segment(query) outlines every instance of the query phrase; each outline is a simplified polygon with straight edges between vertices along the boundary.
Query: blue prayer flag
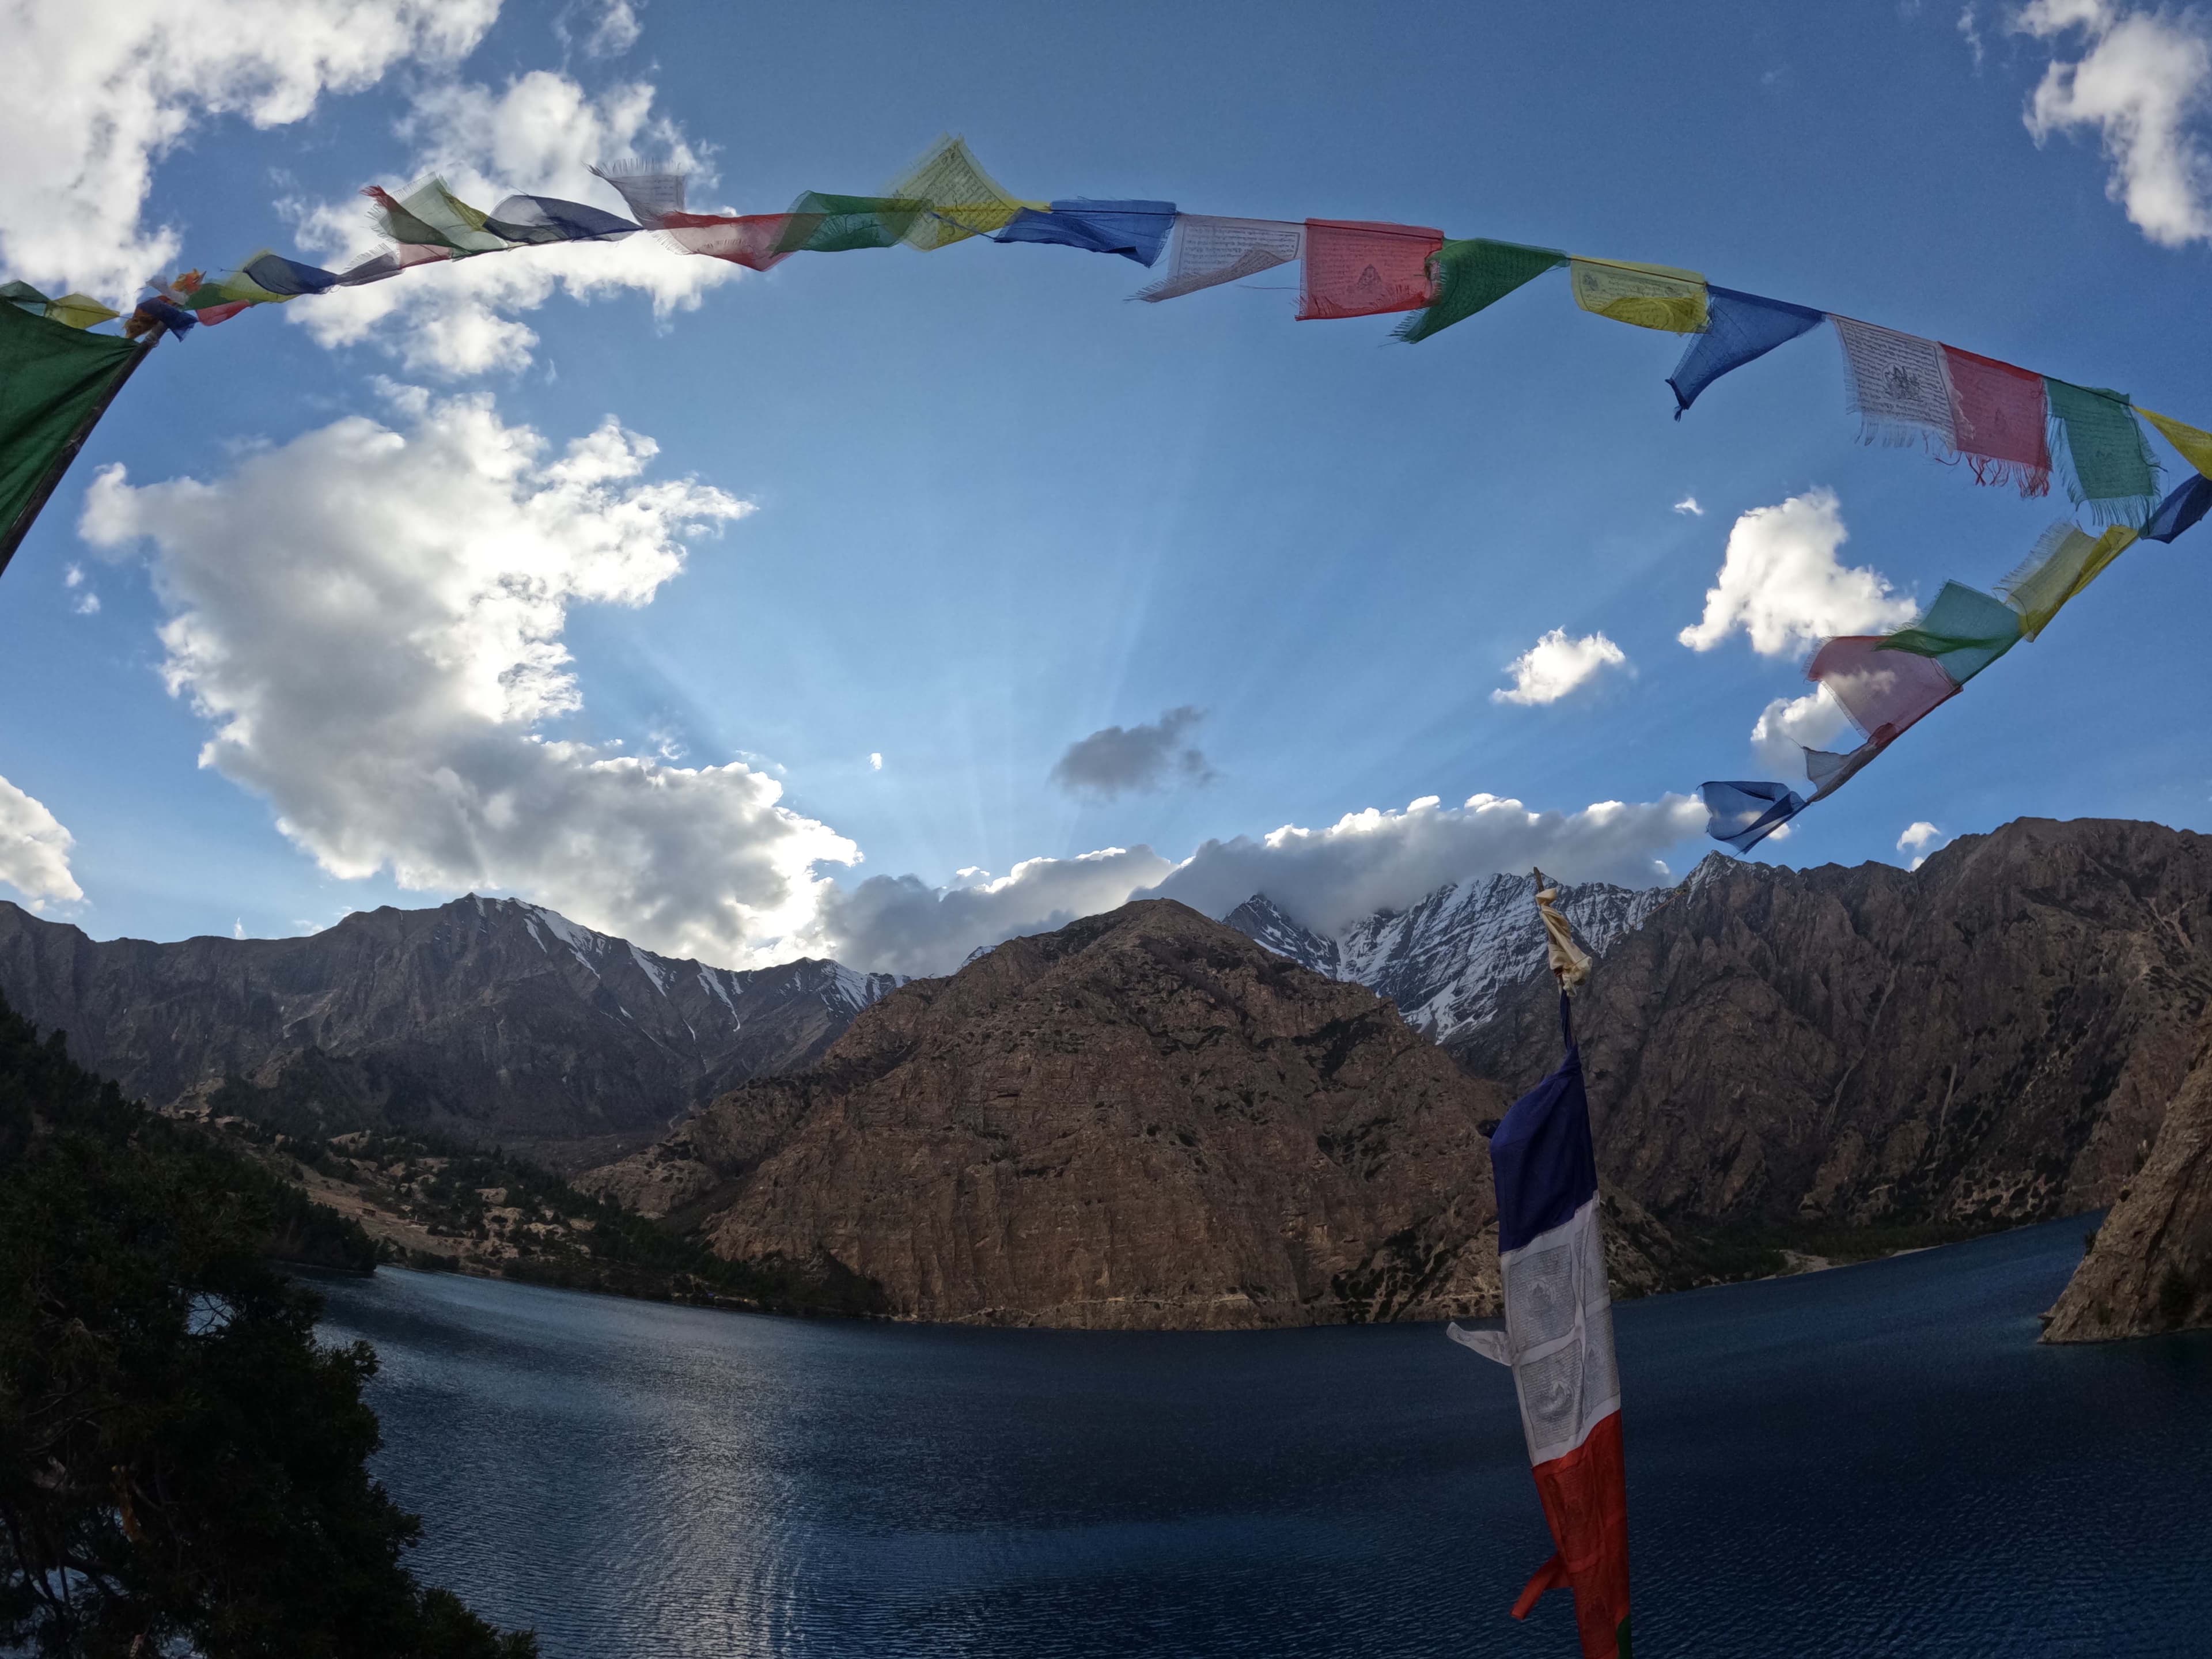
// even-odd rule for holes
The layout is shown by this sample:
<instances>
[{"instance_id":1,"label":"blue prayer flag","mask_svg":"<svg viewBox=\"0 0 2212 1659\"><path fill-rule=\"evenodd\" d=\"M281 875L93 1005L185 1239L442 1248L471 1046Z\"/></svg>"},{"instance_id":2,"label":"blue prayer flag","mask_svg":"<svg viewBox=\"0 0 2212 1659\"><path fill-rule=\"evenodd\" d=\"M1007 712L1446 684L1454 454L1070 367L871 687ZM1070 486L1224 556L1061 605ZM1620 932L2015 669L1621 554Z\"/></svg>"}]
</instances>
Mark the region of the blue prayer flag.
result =
<instances>
[{"instance_id":1,"label":"blue prayer flag","mask_svg":"<svg viewBox=\"0 0 2212 1659\"><path fill-rule=\"evenodd\" d=\"M587 204L540 196L518 195L505 198L484 222L483 228L511 242L530 244L587 240L611 240L639 231L639 224Z\"/></svg>"},{"instance_id":2,"label":"blue prayer flag","mask_svg":"<svg viewBox=\"0 0 2212 1659\"><path fill-rule=\"evenodd\" d=\"M2142 539L2170 543L2203 518L2212 507L2212 477L2198 475L2191 477L2166 497L2141 532Z\"/></svg>"},{"instance_id":3,"label":"blue prayer flag","mask_svg":"<svg viewBox=\"0 0 2212 1659\"><path fill-rule=\"evenodd\" d=\"M1149 268L1158 260L1177 215L1175 204L1157 201L1070 199L1052 201L1047 212L1024 207L994 238L999 241L1066 246L1096 252L1119 254Z\"/></svg>"},{"instance_id":4,"label":"blue prayer flag","mask_svg":"<svg viewBox=\"0 0 2212 1659\"><path fill-rule=\"evenodd\" d=\"M1758 842L1805 809L1808 802L1783 784L1761 781L1706 781L1699 791L1709 814L1708 835L1747 854Z\"/></svg>"},{"instance_id":5,"label":"blue prayer flag","mask_svg":"<svg viewBox=\"0 0 2212 1659\"><path fill-rule=\"evenodd\" d=\"M241 274L264 291L286 298L306 295L321 295L337 284L340 277L335 273L297 262L272 252L264 252L243 265Z\"/></svg>"},{"instance_id":6,"label":"blue prayer flag","mask_svg":"<svg viewBox=\"0 0 2212 1659\"><path fill-rule=\"evenodd\" d=\"M1810 330L1824 319L1824 313L1813 309L1709 284L1707 327L1693 337L1668 383L1678 399L1677 420L1712 381Z\"/></svg>"}]
</instances>

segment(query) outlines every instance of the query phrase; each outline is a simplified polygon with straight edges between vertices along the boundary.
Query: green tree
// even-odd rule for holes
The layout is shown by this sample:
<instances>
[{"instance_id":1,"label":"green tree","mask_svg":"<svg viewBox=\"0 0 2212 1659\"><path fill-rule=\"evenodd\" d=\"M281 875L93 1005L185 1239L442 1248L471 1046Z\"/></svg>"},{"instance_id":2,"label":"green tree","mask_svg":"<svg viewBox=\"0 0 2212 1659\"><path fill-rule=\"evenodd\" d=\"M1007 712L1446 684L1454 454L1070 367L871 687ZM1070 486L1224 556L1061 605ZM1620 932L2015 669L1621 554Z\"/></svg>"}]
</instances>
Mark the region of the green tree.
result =
<instances>
[{"instance_id":1,"label":"green tree","mask_svg":"<svg viewBox=\"0 0 2212 1659\"><path fill-rule=\"evenodd\" d=\"M401 1563L420 1526L367 1473L380 1431L362 1394L376 1361L367 1344L330 1349L313 1340L319 1298L270 1265L269 1255L334 1237L331 1217L304 1218L273 1177L195 1131L150 1115L69 1061L58 1035L46 1041L0 1002L0 1648L88 1659L196 1653L214 1659L527 1659L538 1650L531 1634L499 1632L447 1592L422 1588Z\"/></svg>"}]
</instances>

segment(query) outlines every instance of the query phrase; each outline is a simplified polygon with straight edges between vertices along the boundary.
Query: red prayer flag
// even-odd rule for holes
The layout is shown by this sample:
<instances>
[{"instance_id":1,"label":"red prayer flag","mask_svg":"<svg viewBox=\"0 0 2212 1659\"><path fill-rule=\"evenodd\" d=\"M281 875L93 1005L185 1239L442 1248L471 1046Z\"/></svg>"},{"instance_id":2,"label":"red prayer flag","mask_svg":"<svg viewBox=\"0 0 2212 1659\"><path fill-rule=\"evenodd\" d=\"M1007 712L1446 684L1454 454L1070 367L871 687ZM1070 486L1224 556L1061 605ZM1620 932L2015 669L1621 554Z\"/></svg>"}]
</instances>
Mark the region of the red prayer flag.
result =
<instances>
[{"instance_id":1,"label":"red prayer flag","mask_svg":"<svg viewBox=\"0 0 2212 1659\"><path fill-rule=\"evenodd\" d=\"M765 270L788 254L776 251L791 216L788 213L735 216L701 215L678 211L660 215L656 226L670 241L688 252L723 258L756 270Z\"/></svg>"},{"instance_id":2,"label":"red prayer flag","mask_svg":"<svg viewBox=\"0 0 2212 1659\"><path fill-rule=\"evenodd\" d=\"M1806 678L1826 687L1863 735L1876 744L1886 744L1961 689L1936 659L1901 651L1881 649L1889 636L1843 636L1826 641L1808 665Z\"/></svg>"},{"instance_id":3,"label":"red prayer flag","mask_svg":"<svg viewBox=\"0 0 2212 1659\"><path fill-rule=\"evenodd\" d=\"M1306 220L1299 319L1328 319L1424 309L1432 301L1435 287L1429 260L1442 251L1444 237L1440 230L1389 223L1310 220Z\"/></svg>"},{"instance_id":4,"label":"red prayer flag","mask_svg":"<svg viewBox=\"0 0 2212 1659\"><path fill-rule=\"evenodd\" d=\"M1941 348L1950 386L1958 450L1967 459L1978 483L1989 484L2014 482L2023 496L2041 496L2049 491L2051 460L2046 434L2047 400L2042 375L1944 344Z\"/></svg>"}]
</instances>

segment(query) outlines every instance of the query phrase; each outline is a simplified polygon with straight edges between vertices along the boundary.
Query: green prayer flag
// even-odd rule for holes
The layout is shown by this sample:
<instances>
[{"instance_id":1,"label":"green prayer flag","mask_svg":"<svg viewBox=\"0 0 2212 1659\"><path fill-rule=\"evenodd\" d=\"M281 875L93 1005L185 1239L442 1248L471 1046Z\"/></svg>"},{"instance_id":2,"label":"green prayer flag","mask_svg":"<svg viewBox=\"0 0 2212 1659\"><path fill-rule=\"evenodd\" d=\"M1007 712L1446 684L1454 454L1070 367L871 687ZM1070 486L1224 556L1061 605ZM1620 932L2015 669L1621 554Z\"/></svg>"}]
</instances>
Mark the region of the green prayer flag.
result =
<instances>
[{"instance_id":1,"label":"green prayer flag","mask_svg":"<svg viewBox=\"0 0 2212 1659\"><path fill-rule=\"evenodd\" d=\"M895 246L904 239L918 217L928 210L928 204L912 199L836 195L807 191L793 204L775 250L778 254L798 251L836 252Z\"/></svg>"},{"instance_id":2,"label":"green prayer flag","mask_svg":"<svg viewBox=\"0 0 2212 1659\"><path fill-rule=\"evenodd\" d=\"M30 314L15 305L0 304L0 571L5 566L107 404L149 349L119 337L94 334Z\"/></svg>"},{"instance_id":3,"label":"green prayer flag","mask_svg":"<svg viewBox=\"0 0 2212 1659\"><path fill-rule=\"evenodd\" d=\"M1935 659L1956 684L1962 685L2009 650L2022 636L2021 615L2000 599L1954 581L1947 581L1936 599L1913 626L1887 637L1877 649L1902 651Z\"/></svg>"},{"instance_id":4,"label":"green prayer flag","mask_svg":"<svg viewBox=\"0 0 2212 1659\"><path fill-rule=\"evenodd\" d=\"M2045 377L2051 414L2052 457L2069 475L2069 492L2075 503L2089 507L2094 520L2101 524L2142 525L2155 507L2158 495L2155 461L2126 395L2104 389L2082 387Z\"/></svg>"},{"instance_id":5,"label":"green prayer flag","mask_svg":"<svg viewBox=\"0 0 2212 1659\"><path fill-rule=\"evenodd\" d=\"M1426 308L1407 319L1395 331L1399 340L1416 343L1483 309L1547 270L1568 264L1569 257L1563 252L1484 239L1447 240L1431 262L1436 296Z\"/></svg>"}]
</instances>

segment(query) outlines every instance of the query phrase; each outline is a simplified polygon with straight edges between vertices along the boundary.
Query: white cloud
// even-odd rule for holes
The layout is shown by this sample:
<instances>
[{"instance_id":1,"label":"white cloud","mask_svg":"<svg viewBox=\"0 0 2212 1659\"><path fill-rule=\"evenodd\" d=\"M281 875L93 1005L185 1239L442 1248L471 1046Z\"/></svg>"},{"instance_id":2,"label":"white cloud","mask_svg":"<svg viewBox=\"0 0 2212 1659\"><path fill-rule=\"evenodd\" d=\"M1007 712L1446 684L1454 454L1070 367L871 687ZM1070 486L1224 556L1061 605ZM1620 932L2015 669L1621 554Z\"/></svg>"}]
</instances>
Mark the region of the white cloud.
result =
<instances>
[{"instance_id":1,"label":"white cloud","mask_svg":"<svg viewBox=\"0 0 2212 1659\"><path fill-rule=\"evenodd\" d=\"M559 290L584 301L633 291L650 298L658 319L697 307L705 292L738 278L742 269L720 259L676 253L651 234L635 234L615 241L553 244L420 266L388 280L292 302L289 318L326 347L373 341L410 371L459 378L528 366L539 338L516 314L541 307ZM518 76L498 92L480 84L445 82L419 93L399 131L416 148L416 173L437 171L460 198L488 210L511 192L544 194L620 208L589 169L591 163L644 149L666 156L676 167L702 168L702 158L673 124L652 113L654 88L643 82L620 83L594 99L567 76L540 70ZM360 251L369 228L361 201L350 198L342 203L289 204L303 245L335 259Z\"/></svg>"},{"instance_id":2,"label":"white cloud","mask_svg":"<svg viewBox=\"0 0 2212 1659\"><path fill-rule=\"evenodd\" d=\"M1184 735L1205 720L1204 711L1190 705L1166 710L1157 721L1125 728L1118 726L1105 726L1071 744L1050 771L1053 781L1071 793L1101 800L1110 800L1126 793L1156 793L1173 780L1204 786L1215 776L1201 750L1183 742Z\"/></svg>"},{"instance_id":3,"label":"white cloud","mask_svg":"<svg viewBox=\"0 0 2212 1659\"><path fill-rule=\"evenodd\" d=\"M97 615L101 608L101 603L98 594L87 591L78 596L72 607L77 615L88 616Z\"/></svg>"},{"instance_id":4,"label":"white cloud","mask_svg":"<svg viewBox=\"0 0 2212 1659\"><path fill-rule=\"evenodd\" d=\"M1850 728L1847 714L1833 699L1818 688L1796 699L1776 698L1768 704L1753 727L1751 740L1754 752L1767 769L1796 776L1803 776L1802 748L1834 751Z\"/></svg>"},{"instance_id":5,"label":"white cloud","mask_svg":"<svg viewBox=\"0 0 2212 1659\"><path fill-rule=\"evenodd\" d=\"M73 902L82 900L83 893L71 874L69 858L74 838L44 805L6 780L0 777L0 880L29 898L33 911L42 911L50 901Z\"/></svg>"},{"instance_id":6,"label":"white cloud","mask_svg":"<svg viewBox=\"0 0 2212 1659\"><path fill-rule=\"evenodd\" d=\"M1686 495L1675 503L1672 509L1675 514L1691 516L1704 516L1705 510L1693 495Z\"/></svg>"},{"instance_id":7,"label":"white cloud","mask_svg":"<svg viewBox=\"0 0 2212 1659\"><path fill-rule=\"evenodd\" d=\"M1956 25L1958 32L1969 50L1975 67L1978 70L1984 62L1985 45L1979 31L1976 6L1971 1L1961 9Z\"/></svg>"},{"instance_id":8,"label":"white cloud","mask_svg":"<svg viewBox=\"0 0 2212 1659\"><path fill-rule=\"evenodd\" d=\"M576 42L590 58L606 58L622 55L635 45L642 32L635 7L626 0L583 0L582 3L570 5L556 20L553 29L564 46Z\"/></svg>"},{"instance_id":9,"label":"white cloud","mask_svg":"<svg viewBox=\"0 0 2212 1659\"><path fill-rule=\"evenodd\" d=\"M872 770L879 772L883 768L884 761L882 754L878 751L872 751L867 758Z\"/></svg>"},{"instance_id":10,"label":"white cloud","mask_svg":"<svg viewBox=\"0 0 2212 1659\"><path fill-rule=\"evenodd\" d=\"M1511 687L1494 690L1491 694L1492 702L1537 707L1554 702L1593 679L1606 668L1627 665L1626 653L1601 632L1571 639L1563 628L1557 628L1540 636L1536 644L1507 665L1514 682Z\"/></svg>"},{"instance_id":11,"label":"white cloud","mask_svg":"<svg viewBox=\"0 0 2212 1659\"><path fill-rule=\"evenodd\" d=\"M246 936L241 918L234 920L233 933L232 937L235 939L244 939Z\"/></svg>"},{"instance_id":12,"label":"white cloud","mask_svg":"<svg viewBox=\"0 0 2212 1659\"><path fill-rule=\"evenodd\" d=\"M2151 241L2171 247L2212 239L2212 161L2191 126L2212 105L2212 35L2201 15L2190 11L2133 11L2108 0L2033 0L2017 15L2016 28L2048 41L2080 29L2087 48L2077 62L2051 61L2031 99L2023 119L2039 145L2054 133L2082 130L2095 133L2111 167L2106 192Z\"/></svg>"},{"instance_id":13,"label":"white cloud","mask_svg":"<svg viewBox=\"0 0 2212 1659\"><path fill-rule=\"evenodd\" d=\"M1937 826L1925 820L1914 822L1900 835L1896 844L1898 851L1914 854L1908 869L1917 871L1926 861L1927 857L1949 839Z\"/></svg>"},{"instance_id":14,"label":"white cloud","mask_svg":"<svg viewBox=\"0 0 2212 1659\"><path fill-rule=\"evenodd\" d=\"M813 917L821 886L813 864L858 858L848 840L778 805L781 785L744 763L684 768L549 734L548 724L581 706L562 633L574 604L645 605L683 568L685 536L739 517L748 505L697 481L645 482L655 445L610 420L556 455L528 428L503 424L487 398L436 398L393 387L397 429L356 416L244 457L225 477L132 487L113 466L89 490L82 529L96 546L151 541L167 684L215 726L201 761L271 801L280 829L333 876L356 879L388 867L409 890L507 889L528 895L586 924L667 951L739 966L792 953L780 942Z\"/></svg>"},{"instance_id":15,"label":"white cloud","mask_svg":"<svg viewBox=\"0 0 2212 1659\"><path fill-rule=\"evenodd\" d=\"M1678 635L1680 643L1701 653L1714 648L1741 628L1760 655L1778 656L1833 635L1893 630L1911 623L1917 611L1910 599L1893 593L1887 580L1871 568L1842 567L1836 554L1848 537L1833 491L1816 488L1774 507L1753 509L1741 515L1731 530L1722 568L1707 595L1702 620Z\"/></svg>"},{"instance_id":16,"label":"white cloud","mask_svg":"<svg viewBox=\"0 0 2212 1659\"><path fill-rule=\"evenodd\" d=\"M1518 801L1480 793L1452 809L1427 796L1399 811L1365 810L1317 830L1287 825L1263 836L1207 842L1179 864L1146 847L1109 850L1072 860L1033 859L994 881L984 871L962 871L960 885L935 890L913 877L872 878L849 891L826 894L817 929L818 948L855 967L916 973L947 973L976 948L1115 907L1134 897L1167 896L1216 916L1260 890L1309 925L1334 930L1383 907L1405 907L1447 883L1537 865L1564 880L1607 879L1641 886L1672 878L1659 854L1704 834L1707 815L1696 799L1672 795L1650 804L1598 803L1576 812L1531 811Z\"/></svg>"},{"instance_id":17,"label":"white cloud","mask_svg":"<svg viewBox=\"0 0 2212 1659\"><path fill-rule=\"evenodd\" d=\"M154 165L205 115L236 114L261 129L292 125L310 114L323 94L363 89L405 61L447 64L472 50L496 15L498 0L213 0L186 7L153 0L104 0L94 9L66 0L10 0L4 12L7 49L0 53L0 146L9 161L0 172L0 263L13 275L49 289L76 287L125 303L147 277L173 267L180 246L175 228L142 222Z\"/></svg>"}]
</instances>

